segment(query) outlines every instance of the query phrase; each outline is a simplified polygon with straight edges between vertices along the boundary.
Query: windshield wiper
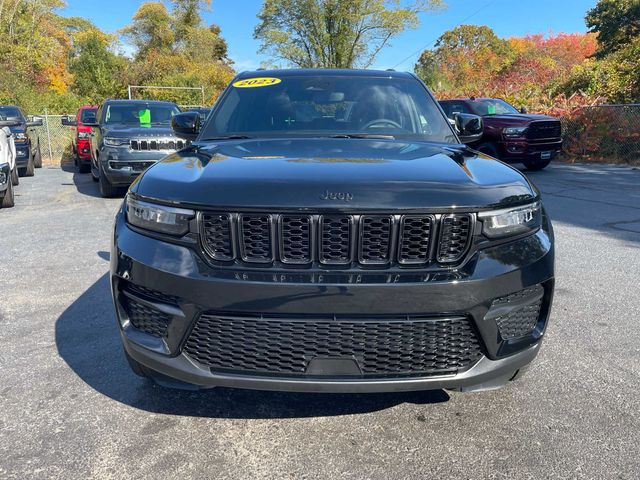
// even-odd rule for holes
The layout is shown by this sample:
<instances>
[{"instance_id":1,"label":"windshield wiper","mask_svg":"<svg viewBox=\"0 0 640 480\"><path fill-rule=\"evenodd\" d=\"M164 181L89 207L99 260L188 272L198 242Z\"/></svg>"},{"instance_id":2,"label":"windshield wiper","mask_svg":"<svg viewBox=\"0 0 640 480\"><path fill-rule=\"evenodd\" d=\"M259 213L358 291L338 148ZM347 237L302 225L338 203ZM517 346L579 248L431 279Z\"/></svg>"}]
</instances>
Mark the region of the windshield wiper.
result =
<instances>
[{"instance_id":1,"label":"windshield wiper","mask_svg":"<svg viewBox=\"0 0 640 480\"><path fill-rule=\"evenodd\" d=\"M202 140L205 140L203 141L220 140L224 140L245 139L249 139L253 138L253 137L245 135L235 134L233 135L220 136L214 137L210 137Z\"/></svg>"},{"instance_id":2,"label":"windshield wiper","mask_svg":"<svg viewBox=\"0 0 640 480\"><path fill-rule=\"evenodd\" d=\"M341 134L328 135L328 138L344 138L365 139L387 139L394 140L395 138L393 135L377 134L351 133L345 133Z\"/></svg>"}]
</instances>

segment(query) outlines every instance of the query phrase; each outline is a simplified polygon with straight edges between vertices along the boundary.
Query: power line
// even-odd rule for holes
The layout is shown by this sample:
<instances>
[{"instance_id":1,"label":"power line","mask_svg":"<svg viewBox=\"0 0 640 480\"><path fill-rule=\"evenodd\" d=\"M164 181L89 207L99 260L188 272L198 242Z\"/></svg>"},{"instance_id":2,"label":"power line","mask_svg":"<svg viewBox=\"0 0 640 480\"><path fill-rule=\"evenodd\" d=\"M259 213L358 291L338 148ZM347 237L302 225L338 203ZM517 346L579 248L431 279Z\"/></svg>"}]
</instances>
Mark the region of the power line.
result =
<instances>
[{"instance_id":1,"label":"power line","mask_svg":"<svg viewBox=\"0 0 640 480\"><path fill-rule=\"evenodd\" d=\"M408 56L392 67L394 69L405 62L432 45L437 41L439 37L437 37L419 49L412 53ZM453 29L454 28L465 22L488 7L497 2L497 0L490 0L490 1L454 25Z\"/></svg>"}]
</instances>

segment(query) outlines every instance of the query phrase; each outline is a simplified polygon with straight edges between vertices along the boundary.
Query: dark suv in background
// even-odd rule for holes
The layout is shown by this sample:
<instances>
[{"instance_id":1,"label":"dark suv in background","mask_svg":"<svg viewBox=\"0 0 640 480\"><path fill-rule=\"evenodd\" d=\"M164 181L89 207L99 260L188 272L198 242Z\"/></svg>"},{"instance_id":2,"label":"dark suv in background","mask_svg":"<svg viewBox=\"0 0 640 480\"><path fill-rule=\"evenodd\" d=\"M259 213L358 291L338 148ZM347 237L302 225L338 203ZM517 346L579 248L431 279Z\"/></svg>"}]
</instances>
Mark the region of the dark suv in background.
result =
<instances>
[{"instance_id":1,"label":"dark suv in background","mask_svg":"<svg viewBox=\"0 0 640 480\"><path fill-rule=\"evenodd\" d=\"M471 98L467 99L456 99L439 101L449 119L454 119L456 114L462 113L480 115L484 122L484 134L480 140L471 144L472 148L509 163L522 163L530 170L540 170L544 168L562 151L562 129L560 120L544 115L528 114L525 109L518 110L508 103L500 99L484 98Z\"/></svg>"},{"instance_id":2,"label":"dark suv in background","mask_svg":"<svg viewBox=\"0 0 640 480\"><path fill-rule=\"evenodd\" d=\"M41 117L32 117L28 120L19 107L11 105L7 106L0 106L0 120L7 121L13 120L9 127L14 137L16 152L16 164L19 176L34 176L34 168L42 168L42 161L40 149L40 142L35 127L44 125Z\"/></svg>"},{"instance_id":3,"label":"dark suv in background","mask_svg":"<svg viewBox=\"0 0 640 480\"><path fill-rule=\"evenodd\" d=\"M187 143L176 136L171 128L171 119L181 111L173 102L137 100L108 100L98 108L95 122L84 124L91 127L92 135L91 172L94 180L99 181L101 195L105 197L116 196L133 182L139 174L165 156L184 147Z\"/></svg>"},{"instance_id":4,"label":"dark suv in background","mask_svg":"<svg viewBox=\"0 0 640 480\"><path fill-rule=\"evenodd\" d=\"M198 112L185 112L173 118L175 132L194 143L147 169L132 185L116 218L111 255L111 287L126 355L134 372L166 384L328 392L375 392L448 388L462 390L497 388L519 375L538 353L547 324L554 288L554 245L552 228L538 191L521 172L464 146L482 136L482 119L476 115L458 114L453 128L424 84L411 73L359 70L276 70L240 73L224 91L203 127Z\"/></svg>"}]
</instances>

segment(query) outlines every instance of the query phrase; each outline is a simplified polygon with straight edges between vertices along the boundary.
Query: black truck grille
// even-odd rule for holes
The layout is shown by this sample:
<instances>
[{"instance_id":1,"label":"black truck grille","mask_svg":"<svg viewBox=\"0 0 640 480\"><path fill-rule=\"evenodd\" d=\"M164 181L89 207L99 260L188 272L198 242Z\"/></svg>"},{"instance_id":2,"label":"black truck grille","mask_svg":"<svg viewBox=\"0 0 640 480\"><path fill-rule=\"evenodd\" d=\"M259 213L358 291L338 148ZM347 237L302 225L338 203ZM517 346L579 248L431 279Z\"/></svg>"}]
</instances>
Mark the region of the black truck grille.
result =
<instances>
[{"instance_id":1,"label":"black truck grille","mask_svg":"<svg viewBox=\"0 0 640 480\"><path fill-rule=\"evenodd\" d=\"M501 337L506 340L518 338L528 335L534 330L539 320L543 299L544 290L541 284L496 300L492 304L491 309L498 307L507 306L515 304L519 306L502 315L495 318ZM532 300L523 304L521 303L529 297Z\"/></svg>"},{"instance_id":2,"label":"black truck grille","mask_svg":"<svg viewBox=\"0 0 640 480\"><path fill-rule=\"evenodd\" d=\"M526 137L531 140L546 139L555 139L559 140L561 138L562 132L561 122L557 121L539 121L531 123L526 132Z\"/></svg>"},{"instance_id":3,"label":"black truck grille","mask_svg":"<svg viewBox=\"0 0 640 480\"><path fill-rule=\"evenodd\" d=\"M313 262L329 265L349 266L353 263L379 268L394 264L406 266L424 266L435 260L444 264L453 264L461 262L468 251L473 233L473 214L442 215L325 215L275 214L245 214L214 212L200 213L200 235L204 252L213 260L223 262L240 260L246 263L269 264L278 261L287 264L309 265Z\"/></svg>"},{"instance_id":4,"label":"black truck grille","mask_svg":"<svg viewBox=\"0 0 640 480\"><path fill-rule=\"evenodd\" d=\"M137 329L153 336L162 337L166 335L170 317L166 314L150 306L137 301L130 297L124 296L122 303L131 324Z\"/></svg>"},{"instance_id":5,"label":"black truck grille","mask_svg":"<svg viewBox=\"0 0 640 480\"><path fill-rule=\"evenodd\" d=\"M433 318L406 317L366 320L331 318L314 319L247 317L238 317L206 312L200 316L183 349L190 357L213 370L266 375L304 375L312 359L348 359L356 361L363 376L425 376L453 374L471 367L482 357L480 342L467 317Z\"/></svg>"},{"instance_id":6,"label":"black truck grille","mask_svg":"<svg viewBox=\"0 0 640 480\"><path fill-rule=\"evenodd\" d=\"M185 147L185 141L178 139L166 139L162 138L158 139L153 139L134 139L130 140L130 149L134 151L172 151L179 150Z\"/></svg>"}]
</instances>

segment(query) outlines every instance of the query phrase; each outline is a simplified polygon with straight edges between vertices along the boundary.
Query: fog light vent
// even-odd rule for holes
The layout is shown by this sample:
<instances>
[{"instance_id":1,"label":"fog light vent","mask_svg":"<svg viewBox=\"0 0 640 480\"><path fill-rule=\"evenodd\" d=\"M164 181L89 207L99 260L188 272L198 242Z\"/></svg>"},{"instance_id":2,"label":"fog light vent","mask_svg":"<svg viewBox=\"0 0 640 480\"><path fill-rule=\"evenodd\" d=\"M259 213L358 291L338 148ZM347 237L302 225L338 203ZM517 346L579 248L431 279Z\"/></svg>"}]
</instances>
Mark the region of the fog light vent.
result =
<instances>
[{"instance_id":1,"label":"fog light vent","mask_svg":"<svg viewBox=\"0 0 640 480\"><path fill-rule=\"evenodd\" d=\"M505 340L513 339L523 337L531 333L535 328L538 322L543 299L544 289L540 284L515 293L495 300L494 300L486 317L494 320L496 323L501 336Z\"/></svg>"}]
</instances>

